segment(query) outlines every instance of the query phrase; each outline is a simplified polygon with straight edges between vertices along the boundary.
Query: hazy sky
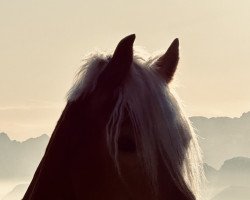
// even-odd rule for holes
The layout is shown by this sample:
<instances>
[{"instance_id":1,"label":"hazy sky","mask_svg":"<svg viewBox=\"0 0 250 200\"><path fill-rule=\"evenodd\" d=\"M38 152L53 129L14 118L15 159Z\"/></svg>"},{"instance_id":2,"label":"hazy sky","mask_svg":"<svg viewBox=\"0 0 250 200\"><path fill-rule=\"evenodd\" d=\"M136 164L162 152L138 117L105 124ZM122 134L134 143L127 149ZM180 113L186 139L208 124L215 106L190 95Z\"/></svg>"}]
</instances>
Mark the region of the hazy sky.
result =
<instances>
[{"instance_id":1,"label":"hazy sky","mask_svg":"<svg viewBox=\"0 0 250 200\"><path fill-rule=\"evenodd\" d=\"M243 112L250 111L250 58L250 0L237 1L233 0L194 0L190 1L170 0L139 1L131 0L122 1L118 0L107 1L65 0L0 0L0 76L0 130L9 134L11 138L21 140L46 133L51 133L65 104L65 96L73 81L74 75L81 64L81 60L85 54L95 49L114 49L118 41L123 37L131 33L137 33L135 45L142 46L150 53L161 50L166 50L173 39L179 37L181 45L181 58L175 82L178 86L177 91L185 104L188 115L219 116L239 117Z\"/></svg>"}]
</instances>

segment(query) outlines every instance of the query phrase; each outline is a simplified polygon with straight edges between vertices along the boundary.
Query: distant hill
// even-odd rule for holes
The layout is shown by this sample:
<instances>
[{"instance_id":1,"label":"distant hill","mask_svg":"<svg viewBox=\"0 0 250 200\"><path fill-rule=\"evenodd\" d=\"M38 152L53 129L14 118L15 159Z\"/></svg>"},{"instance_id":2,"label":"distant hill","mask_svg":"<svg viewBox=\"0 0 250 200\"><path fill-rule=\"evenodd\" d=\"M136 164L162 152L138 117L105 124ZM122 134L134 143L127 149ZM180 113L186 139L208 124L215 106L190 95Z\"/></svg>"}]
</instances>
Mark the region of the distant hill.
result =
<instances>
[{"instance_id":1,"label":"distant hill","mask_svg":"<svg viewBox=\"0 0 250 200\"><path fill-rule=\"evenodd\" d=\"M250 189L250 158L242 157L237 157L225 161L219 170L217 170L210 166L206 164L204 166L207 179L206 192L206 198L213 200L232 200L230 199L239 200L250 199L250 195L246 192Z\"/></svg>"},{"instance_id":2,"label":"distant hill","mask_svg":"<svg viewBox=\"0 0 250 200\"><path fill-rule=\"evenodd\" d=\"M211 182L215 182L217 179L219 171L205 163L204 166L204 170L206 177L207 181Z\"/></svg>"},{"instance_id":3,"label":"distant hill","mask_svg":"<svg viewBox=\"0 0 250 200\"><path fill-rule=\"evenodd\" d=\"M229 187L228 187L212 198L211 200L249 200L250 198L250 189L249 187L235 186L231 186Z\"/></svg>"},{"instance_id":4,"label":"distant hill","mask_svg":"<svg viewBox=\"0 0 250 200\"><path fill-rule=\"evenodd\" d=\"M0 133L0 180L9 179L21 179L28 178L32 176L36 168L44 153L47 144L49 140L49 136L44 134L39 137L35 138L31 138L23 142L19 142L14 140L10 140L7 134L3 133Z\"/></svg>"},{"instance_id":5,"label":"distant hill","mask_svg":"<svg viewBox=\"0 0 250 200\"><path fill-rule=\"evenodd\" d=\"M220 185L226 185L245 186L249 186L250 188L250 158L242 157L238 157L227 160L226 160L218 172L218 178L217 183Z\"/></svg>"},{"instance_id":6,"label":"distant hill","mask_svg":"<svg viewBox=\"0 0 250 200\"><path fill-rule=\"evenodd\" d=\"M204 161L210 165L219 168L223 164L224 160L230 159L230 158L242 156L246 157L250 157L250 112L241 114L243 115L239 118L219 117L208 118L204 117L191 117L190 119L197 132L200 137L200 144L202 149L204 153Z\"/></svg>"},{"instance_id":7,"label":"distant hill","mask_svg":"<svg viewBox=\"0 0 250 200\"><path fill-rule=\"evenodd\" d=\"M250 158L244 157L236 157L225 161L219 170L217 170L214 168L205 163L204 165L204 169L206 177L209 183L210 182L216 183L214 182L220 183L225 186L232 185L240 185L249 186L250 188Z\"/></svg>"}]
</instances>

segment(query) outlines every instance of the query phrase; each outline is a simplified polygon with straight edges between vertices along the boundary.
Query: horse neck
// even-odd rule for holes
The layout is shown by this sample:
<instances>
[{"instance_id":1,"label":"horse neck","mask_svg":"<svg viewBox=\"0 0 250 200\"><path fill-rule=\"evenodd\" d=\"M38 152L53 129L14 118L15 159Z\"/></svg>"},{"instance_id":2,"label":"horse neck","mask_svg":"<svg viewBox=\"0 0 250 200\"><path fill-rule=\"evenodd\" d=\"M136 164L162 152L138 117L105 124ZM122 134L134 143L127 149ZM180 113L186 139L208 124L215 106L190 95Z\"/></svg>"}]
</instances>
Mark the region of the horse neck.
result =
<instances>
[{"instance_id":1,"label":"horse neck","mask_svg":"<svg viewBox=\"0 0 250 200\"><path fill-rule=\"evenodd\" d=\"M71 120L69 116L72 110L68 104L64 110L60 118L52 135L49 143L46 149L46 151L37 169L30 185L23 199L23 200L38 199L36 200L49 199L58 199L60 196L60 199L72 199L72 192L70 192L70 186L65 184L69 183L68 170L70 151L70 136L69 132Z\"/></svg>"}]
</instances>

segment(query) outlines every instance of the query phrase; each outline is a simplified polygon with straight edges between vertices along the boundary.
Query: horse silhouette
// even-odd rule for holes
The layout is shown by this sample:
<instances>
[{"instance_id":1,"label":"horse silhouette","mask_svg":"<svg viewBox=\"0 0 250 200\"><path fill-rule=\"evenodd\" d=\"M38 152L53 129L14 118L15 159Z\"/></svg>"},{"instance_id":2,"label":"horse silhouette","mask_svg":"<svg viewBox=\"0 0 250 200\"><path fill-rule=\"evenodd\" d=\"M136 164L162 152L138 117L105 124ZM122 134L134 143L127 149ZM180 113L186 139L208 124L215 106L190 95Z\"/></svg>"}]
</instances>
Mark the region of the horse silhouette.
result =
<instances>
[{"instance_id":1,"label":"horse silhouette","mask_svg":"<svg viewBox=\"0 0 250 200\"><path fill-rule=\"evenodd\" d=\"M171 89L171 81L175 73L179 58L179 40L175 39L164 55L146 58L133 51L133 44L136 36L132 34L121 40L117 46L113 54L99 52L91 54L84 60L84 64L79 72L75 83L68 94L67 104L56 126L44 155L27 190L23 200L151 200L195 200L200 198L200 185L203 173L201 155L196 136L188 119L185 115L177 98Z\"/></svg>"}]
</instances>

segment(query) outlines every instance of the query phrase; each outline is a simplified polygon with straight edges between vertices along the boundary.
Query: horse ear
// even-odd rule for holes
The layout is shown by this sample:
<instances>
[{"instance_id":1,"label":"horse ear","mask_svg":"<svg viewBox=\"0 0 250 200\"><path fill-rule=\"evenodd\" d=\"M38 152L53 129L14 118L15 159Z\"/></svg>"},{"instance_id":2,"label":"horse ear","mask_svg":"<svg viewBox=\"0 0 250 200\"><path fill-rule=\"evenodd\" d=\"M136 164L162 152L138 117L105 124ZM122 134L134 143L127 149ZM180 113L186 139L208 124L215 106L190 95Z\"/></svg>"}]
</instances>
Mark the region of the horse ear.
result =
<instances>
[{"instance_id":1,"label":"horse ear","mask_svg":"<svg viewBox=\"0 0 250 200\"><path fill-rule=\"evenodd\" d=\"M173 77L177 67L179 59L179 41L177 37L172 43L164 55L163 55L157 60L155 65L156 69L163 77L166 81L168 84L172 79Z\"/></svg>"},{"instance_id":2,"label":"horse ear","mask_svg":"<svg viewBox=\"0 0 250 200\"><path fill-rule=\"evenodd\" d=\"M123 82L127 75L130 69L131 65L133 61L133 45L135 38L135 34L132 34L122 39L118 44L111 59L101 75L99 81L110 87L115 87L119 85Z\"/></svg>"}]
</instances>

